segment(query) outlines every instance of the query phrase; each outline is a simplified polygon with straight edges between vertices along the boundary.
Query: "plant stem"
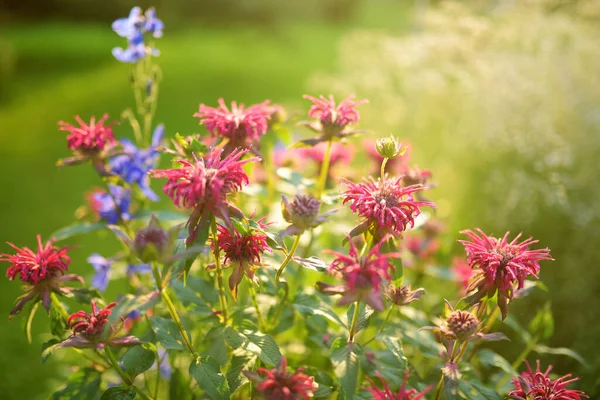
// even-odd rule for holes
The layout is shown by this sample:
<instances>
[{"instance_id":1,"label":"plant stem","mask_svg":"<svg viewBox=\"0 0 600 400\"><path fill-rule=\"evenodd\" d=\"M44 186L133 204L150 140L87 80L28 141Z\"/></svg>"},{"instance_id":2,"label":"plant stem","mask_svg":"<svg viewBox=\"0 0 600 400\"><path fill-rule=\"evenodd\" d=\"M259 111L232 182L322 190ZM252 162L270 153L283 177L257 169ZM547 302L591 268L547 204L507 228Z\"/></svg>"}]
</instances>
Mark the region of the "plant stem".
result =
<instances>
[{"instance_id":1,"label":"plant stem","mask_svg":"<svg viewBox=\"0 0 600 400\"><path fill-rule=\"evenodd\" d=\"M483 329L484 334L485 333L489 332L497 318L500 313L500 308L496 307L492 313L489 316Z\"/></svg>"},{"instance_id":2,"label":"plant stem","mask_svg":"<svg viewBox=\"0 0 600 400\"><path fill-rule=\"evenodd\" d=\"M154 398L157 399L158 399L159 388L160 380L160 366L163 360L163 359L158 358L157 361L157 369L156 382L154 390ZM166 357L166 352L164 357L163 355L163 358Z\"/></svg>"},{"instance_id":3,"label":"plant stem","mask_svg":"<svg viewBox=\"0 0 600 400\"><path fill-rule=\"evenodd\" d=\"M278 269L276 275L276 281L281 283L280 279L282 274L284 270L291 260L294 254L298 247L300 240L301 235L299 233L295 238L291 248L286 257L279 268Z\"/></svg>"},{"instance_id":4,"label":"plant stem","mask_svg":"<svg viewBox=\"0 0 600 400\"><path fill-rule=\"evenodd\" d=\"M444 384L444 378L443 374L442 374L438 383L436 387L435 395L434 400L438 400L441 392L441 390Z\"/></svg>"},{"instance_id":5,"label":"plant stem","mask_svg":"<svg viewBox=\"0 0 600 400\"><path fill-rule=\"evenodd\" d=\"M217 279L217 283L219 291L219 295L223 319L223 323L227 325L227 301L225 296L225 292L223 282L223 275L221 263L220 258L220 250L218 240L218 232L215 218L213 215L212 219L211 224L213 235L214 250L216 269Z\"/></svg>"},{"instance_id":6,"label":"plant stem","mask_svg":"<svg viewBox=\"0 0 600 400\"><path fill-rule=\"evenodd\" d=\"M329 171L331 155L332 143L332 138L330 138L328 142L326 150L323 161L321 167L317 190L316 198L320 200L323 193L325 189L328 175Z\"/></svg>"},{"instance_id":7,"label":"plant stem","mask_svg":"<svg viewBox=\"0 0 600 400\"><path fill-rule=\"evenodd\" d=\"M151 398L133 384L133 379L131 378L119 367L118 362L111 350L109 346L105 346L105 352L111 364L116 371L119 375L125 384L134 389L139 396L146 400L151 400Z\"/></svg>"},{"instance_id":8,"label":"plant stem","mask_svg":"<svg viewBox=\"0 0 600 400\"><path fill-rule=\"evenodd\" d=\"M384 158L382 162L381 167L380 173L381 179L383 182L385 175L385 168L388 160L389 160L386 156L386 158Z\"/></svg>"},{"instance_id":9,"label":"plant stem","mask_svg":"<svg viewBox=\"0 0 600 400\"><path fill-rule=\"evenodd\" d=\"M358 321L360 313L360 301L356 301L352 320L349 332L349 338L348 343L353 343L355 335L355 331Z\"/></svg>"},{"instance_id":10,"label":"plant stem","mask_svg":"<svg viewBox=\"0 0 600 400\"><path fill-rule=\"evenodd\" d=\"M366 342L365 342L363 346L365 346L371 342L376 339L377 335L380 335L383 331L393 312L396 308L395 304L392 304L392 305L389 309L383 322L377 332L375 336L374 336Z\"/></svg>"},{"instance_id":11,"label":"plant stem","mask_svg":"<svg viewBox=\"0 0 600 400\"><path fill-rule=\"evenodd\" d=\"M163 302L166 306L170 314L172 319L176 325L181 336L188 350L194 358L198 356L198 354L195 350L188 335L183 326L181 322L180 318L174 305L163 284L160 272L157 264L153 262L151 265L154 277L156 282L157 288L161 295Z\"/></svg>"},{"instance_id":12,"label":"plant stem","mask_svg":"<svg viewBox=\"0 0 600 400\"><path fill-rule=\"evenodd\" d=\"M256 293L254 287L254 283L249 279L248 278L249 286L249 290L251 297L252 302L257 314L257 318L259 327L262 332L266 332L267 328L264 320L260 311L256 296Z\"/></svg>"}]
</instances>

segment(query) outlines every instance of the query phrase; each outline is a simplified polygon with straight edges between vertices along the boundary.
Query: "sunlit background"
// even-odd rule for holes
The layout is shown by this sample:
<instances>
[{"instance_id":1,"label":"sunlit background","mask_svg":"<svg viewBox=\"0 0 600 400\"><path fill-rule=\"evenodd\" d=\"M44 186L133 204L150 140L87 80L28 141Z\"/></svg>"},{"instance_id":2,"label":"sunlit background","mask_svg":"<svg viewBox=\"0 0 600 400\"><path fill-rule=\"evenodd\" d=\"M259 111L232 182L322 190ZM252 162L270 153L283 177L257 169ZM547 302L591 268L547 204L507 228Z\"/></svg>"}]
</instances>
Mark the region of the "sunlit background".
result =
<instances>
[{"instance_id":1,"label":"sunlit background","mask_svg":"<svg viewBox=\"0 0 600 400\"><path fill-rule=\"evenodd\" d=\"M431 169L438 185L430 194L449 230L442 250L449 257L462 251L455 243L459 229L478 227L500 236L507 230L540 239L540 246L551 248L555 262L543 262L541 278L548 288L511 307L523 324L549 300L555 317L555 330L550 346L572 348L586 359L586 366L565 355L538 355L562 373L572 372L583 377L582 387L593 396L600 384L600 184L600 0L435 1L419 0L197 0L120 1L64 0L41 1L5 0L0 16L0 240L33 247L38 232L44 237L70 222L96 180L92 168L55 168L56 159L69 155L63 133L57 130L57 121L108 113L117 120L121 111L134 103L128 83L129 66L115 61L110 50L124 43L109 27L114 19L127 15L132 5L155 6L167 27L158 45L163 73L157 120L166 123L167 135L199 133L198 121L192 117L200 102L215 106L218 97L252 103L270 99L285 106L293 116L306 112L307 104L301 97L304 93L345 95L352 92L371 101L361 108L361 127L373 138L393 133L413 145L412 159L421 167ZM40 362L40 351L48 321L39 315L34 324L34 343L27 344L19 318L1 323L0 396L5 399L44 399L60 385L57 368ZM72 240L73 270L89 279L93 270L84 260L91 252L114 249L115 244L101 236ZM0 315L7 315L20 291L19 284L3 278L0 282ZM115 128L117 137L129 134L125 123ZM512 360L522 350L517 347L505 354ZM117 297L119 285L110 288ZM1 244L0 253L10 249Z\"/></svg>"}]
</instances>

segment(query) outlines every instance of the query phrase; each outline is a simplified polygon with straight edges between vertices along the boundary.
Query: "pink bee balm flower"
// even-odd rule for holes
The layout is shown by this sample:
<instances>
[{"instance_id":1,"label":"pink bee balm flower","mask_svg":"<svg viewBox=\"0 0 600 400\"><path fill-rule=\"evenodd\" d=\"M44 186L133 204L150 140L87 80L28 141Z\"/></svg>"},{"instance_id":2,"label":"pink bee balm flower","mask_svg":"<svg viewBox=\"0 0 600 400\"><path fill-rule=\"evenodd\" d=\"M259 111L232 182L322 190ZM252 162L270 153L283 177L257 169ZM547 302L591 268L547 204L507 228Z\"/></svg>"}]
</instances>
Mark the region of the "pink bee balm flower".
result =
<instances>
[{"instance_id":1,"label":"pink bee balm flower","mask_svg":"<svg viewBox=\"0 0 600 400\"><path fill-rule=\"evenodd\" d=\"M105 326L108 322L108 318L112 313L111 309L116 306L115 302L110 303L105 309L99 309L94 301L91 302L92 308L92 313L90 314L83 311L79 311L71 315L68 320L68 324L72 330L74 335L79 335L88 338L93 338L103 333Z\"/></svg>"},{"instance_id":2,"label":"pink bee balm flower","mask_svg":"<svg viewBox=\"0 0 600 400\"><path fill-rule=\"evenodd\" d=\"M421 392L415 389L407 389L406 385L409 375L408 369L406 370L404 376L404 380L399 392L395 393L391 390L387 382L379 372L376 373L383 385L383 389L381 389L376 385L374 381L367 377L367 379L371 384L371 388L366 388L372 395L374 400L420 400L424 399L425 394L432 389L432 385L431 385Z\"/></svg>"},{"instance_id":3,"label":"pink bee balm flower","mask_svg":"<svg viewBox=\"0 0 600 400\"><path fill-rule=\"evenodd\" d=\"M244 371L244 374L255 383L255 387L262 399L269 400L307 400L311 397L316 389L316 385L313 378L303 373L303 369L299 368L293 373L287 371L287 362L285 357L282 357L275 369L258 368L256 372L248 371Z\"/></svg>"},{"instance_id":4,"label":"pink bee balm flower","mask_svg":"<svg viewBox=\"0 0 600 400\"><path fill-rule=\"evenodd\" d=\"M342 193L343 204L350 202L350 209L363 218L363 223L354 229L353 235L362 233L370 227L381 234L390 233L398 236L410 226L414 226L414 220L421 212L420 208L425 206L435 208L435 203L427 201L415 201L412 195L424 189L423 185L402 186L402 177L394 178L379 178L376 182L371 176L362 183L357 184L343 178L343 181L349 189Z\"/></svg>"},{"instance_id":5,"label":"pink bee balm flower","mask_svg":"<svg viewBox=\"0 0 600 400\"><path fill-rule=\"evenodd\" d=\"M388 240L389 236L386 236L365 255L361 257L357 248L351 240L349 255L331 251L336 257L331 264L329 269L330 273L337 274L345 281L343 286L333 286L318 282L319 291L327 295L342 294L342 298L338 301L337 305L346 305L356 301L363 301L374 309L381 311L384 307L382 297L384 292L383 287L384 282L391 279L390 271L395 269L389 259L401 257L399 253L388 253L382 254L380 250L382 245Z\"/></svg>"},{"instance_id":6,"label":"pink bee balm flower","mask_svg":"<svg viewBox=\"0 0 600 400\"><path fill-rule=\"evenodd\" d=\"M218 99L219 107L214 108L200 103L199 112L195 113L194 117L200 118L200 124L205 126L208 131L214 136L223 136L229 139L230 143L228 145L232 149L236 147L248 147L252 142L256 141L267 132L269 119L276 109L271 106L269 100L246 108L243 103L238 105L235 101L231 103L231 111L227 106L222 98Z\"/></svg>"},{"instance_id":7,"label":"pink bee balm flower","mask_svg":"<svg viewBox=\"0 0 600 400\"><path fill-rule=\"evenodd\" d=\"M332 144L330 159L330 167L332 167L339 163L340 164L346 165L350 164L354 157L355 149L353 145L346 145L336 142ZM311 160L320 165L323 163L327 146L327 142L322 142L312 147L300 148L295 151L300 157Z\"/></svg>"},{"instance_id":8,"label":"pink bee balm flower","mask_svg":"<svg viewBox=\"0 0 600 400\"><path fill-rule=\"evenodd\" d=\"M16 305L10 313L11 317L18 313L28 300L41 300L45 309L49 312L51 300L50 293L55 292L62 295L71 292L70 288L60 287L63 283L74 280L82 281L82 277L72 274L65 275L71 260L67 254L69 250L67 247L59 248L53 245L53 240L49 241L44 245L39 234L37 238L38 248L35 252L27 247L19 248L12 244L8 243L12 248L16 250L16 254L0 254L0 262L6 262L11 264L6 273L7 277L13 281L17 276L26 286L27 293L20 297Z\"/></svg>"},{"instance_id":9,"label":"pink bee balm flower","mask_svg":"<svg viewBox=\"0 0 600 400\"><path fill-rule=\"evenodd\" d=\"M347 125L357 123L359 119L359 114L355 106L369 102L365 100L354 101L354 95L349 96L337 105L332 94L327 98L322 95L317 98L305 94L304 98L313 102L313 105L309 108L308 117L319 120L322 132L332 134L341 133Z\"/></svg>"},{"instance_id":10,"label":"pink bee balm flower","mask_svg":"<svg viewBox=\"0 0 600 400\"><path fill-rule=\"evenodd\" d=\"M542 374L540 367L540 360L537 361L536 371L532 370L530 365L526 362L527 366L527 371L523 372L518 378L513 378L512 383L516 389L508 393L508 398L516 400L579 400L583 398L589 398L585 393L579 390L567 389L567 386L580 378L575 378L571 379L571 374L566 375L555 380L553 380L548 376L553 366L549 366Z\"/></svg>"},{"instance_id":11,"label":"pink bee balm flower","mask_svg":"<svg viewBox=\"0 0 600 400\"><path fill-rule=\"evenodd\" d=\"M473 270L466 261L462 258L458 257L454 257L452 265L450 269L454 278L459 284L464 292L465 294L468 288L470 279L473 275Z\"/></svg>"},{"instance_id":12,"label":"pink bee balm flower","mask_svg":"<svg viewBox=\"0 0 600 400\"><path fill-rule=\"evenodd\" d=\"M218 224L218 246L224 253L224 263L233 266L233 271L229 279L229 285L235 297L237 296L237 289L245 273L251 279L253 279L255 267L261 264L261 256L265 251L271 252L264 229L267 226L259 221L257 223L260 229L255 229L248 227L247 231L242 233L237 230L232 230L224 226ZM214 250L214 242L211 245Z\"/></svg>"},{"instance_id":13,"label":"pink bee balm flower","mask_svg":"<svg viewBox=\"0 0 600 400\"><path fill-rule=\"evenodd\" d=\"M98 121L92 116L89 124L86 124L79 116L75 116L75 119L80 126L76 126L62 121L59 122L60 130L70 132L67 137L68 147L75 152L90 154L98 153L105 149L107 145L112 145L115 141L111 127L117 123L116 121L106 125L103 123L109 118L108 114L104 114Z\"/></svg>"},{"instance_id":14,"label":"pink bee balm flower","mask_svg":"<svg viewBox=\"0 0 600 400\"><path fill-rule=\"evenodd\" d=\"M221 160L222 149L213 148L205 158L196 158L194 163L184 160L177 160L183 167L174 169L162 170L153 170L149 173L155 178L168 178L163 190L172 200L177 207L194 209L187 224L190 236L188 242L193 241L200 225L208 222L209 217L213 216L223 219L228 227L231 228L230 213L241 214L239 210L227 201L227 196L237 192L245 185L249 183L249 179L242 167L246 163L259 160L259 158L240 159L248 150L236 149Z\"/></svg>"},{"instance_id":15,"label":"pink bee balm flower","mask_svg":"<svg viewBox=\"0 0 600 400\"><path fill-rule=\"evenodd\" d=\"M485 296L492 296L498 290L498 305L502 311L503 319L506 318L508 301L513 299L515 283L518 290L523 288L526 277L530 275L537 278L540 270L539 260L553 260L550 256L548 248L533 250L529 250L530 246L539 241L529 238L518 244L521 234L517 235L510 243L507 239L508 231L501 240L485 234L481 229L477 229L478 234L470 230L460 231L469 237L471 241L459 240L464 246L468 257L467 262L474 269L478 269L468 288L468 291L478 290L470 299L471 303L475 303Z\"/></svg>"}]
</instances>

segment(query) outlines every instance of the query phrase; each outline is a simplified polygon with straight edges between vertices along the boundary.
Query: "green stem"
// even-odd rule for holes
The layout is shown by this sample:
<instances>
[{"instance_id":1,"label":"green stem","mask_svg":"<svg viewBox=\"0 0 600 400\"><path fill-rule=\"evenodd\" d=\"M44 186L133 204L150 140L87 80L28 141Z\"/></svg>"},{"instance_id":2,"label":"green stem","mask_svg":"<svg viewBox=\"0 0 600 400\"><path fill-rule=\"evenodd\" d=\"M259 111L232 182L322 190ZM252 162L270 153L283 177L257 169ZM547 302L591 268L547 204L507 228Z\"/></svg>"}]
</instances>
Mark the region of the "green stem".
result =
<instances>
[{"instance_id":1,"label":"green stem","mask_svg":"<svg viewBox=\"0 0 600 400\"><path fill-rule=\"evenodd\" d=\"M489 332L497 318L500 313L500 308L496 307L492 313L489 316L483 329L483 333L485 333Z\"/></svg>"},{"instance_id":2,"label":"green stem","mask_svg":"<svg viewBox=\"0 0 600 400\"><path fill-rule=\"evenodd\" d=\"M112 365L108 364L106 364L106 359L100 355L102 361L100 361L96 359L90 355L85 352L84 350L76 348L73 348L76 352L94 364L98 364L99 365L106 369L110 369Z\"/></svg>"},{"instance_id":3,"label":"green stem","mask_svg":"<svg viewBox=\"0 0 600 400\"><path fill-rule=\"evenodd\" d=\"M146 400L151 400L151 398L133 384L133 379L131 378L119 367L118 362L111 350L109 346L105 346L105 352L111 364L126 385L134 389L139 396Z\"/></svg>"},{"instance_id":4,"label":"green stem","mask_svg":"<svg viewBox=\"0 0 600 400\"><path fill-rule=\"evenodd\" d=\"M259 327L262 332L266 332L267 328L264 320L260 311L256 296L256 293L254 287L254 283L249 279L248 278L249 286L249 290L251 297L252 302L257 314L257 318Z\"/></svg>"},{"instance_id":5,"label":"green stem","mask_svg":"<svg viewBox=\"0 0 600 400\"><path fill-rule=\"evenodd\" d=\"M385 327L391 316L396 308L396 304L392 304L392 305L389 309L383 322L377 332L375 336L374 336L366 342L363 346L367 345L371 342L376 339L377 335L379 335L383 332Z\"/></svg>"},{"instance_id":6,"label":"green stem","mask_svg":"<svg viewBox=\"0 0 600 400\"><path fill-rule=\"evenodd\" d=\"M381 179L383 182L385 175L385 168L388 160L389 160L387 157L383 159L381 166L380 173Z\"/></svg>"},{"instance_id":7,"label":"green stem","mask_svg":"<svg viewBox=\"0 0 600 400\"><path fill-rule=\"evenodd\" d=\"M442 374L438 383L436 387L435 395L434 400L438 400L441 392L441 390L444 384L444 375Z\"/></svg>"},{"instance_id":8,"label":"green stem","mask_svg":"<svg viewBox=\"0 0 600 400\"><path fill-rule=\"evenodd\" d=\"M360 301L355 302L355 307L351 324L349 332L349 338L348 343L353 343L355 335L355 332L359 317L360 313Z\"/></svg>"},{"instance_id":9,"label":"green stem","mask_svg":"<svg viewBox=\"0 0 600 400\"><path fill-rule=\"evenodd\" d=\"M329 171L331 155L332 143L332 138L330 138L328 142L322 165L321 166L320 174L318 183L317 192L316 198L320 200L323 193L325 189L328 175Z\"/></svg>"},{"instance_id":10,"label":"green stem","mask_svg":"<svg viewBox=\"0 0 600 400\"><path fill-rule=\"evenodd\" d=\"M299 233L295 238L291 248L286 257L279 268L278 269L276 275L276 280L277 282L281 282L280 278L284 270L291 260L294 254L298 247L300 240L301 235Z\"/></svg>"},{"instance_id":11,"label":"green stem","mask_svg":"<svg viewBox=\"0 0 600 400\"><path fill-rule=\"evenodd\" d=\"M157 399L158 399L159 388L160 382L160 371L161 367L162 359L158 358L157 361L157 367L156 382L154 390L154 398ZM163 355L163 358L166 357L166 352L164 357Z\"/></svg>"},{"instance_id":12,"label":"green stem","mask_svg":"<svg viewBox=\"0 0 600 400\"><path fill-rule=\"evenodd\" d=\"M225 296L225 292L223 282L223 275L221 263L220 258L220 250L218 240L218 232L215 218L213 215L212 219L211 224L213 235L214 250L216 269L217 279L217 283L219 291L219 295L223 319L223 323L227 325L227 301Z\"/></svg>"}]
</instances>

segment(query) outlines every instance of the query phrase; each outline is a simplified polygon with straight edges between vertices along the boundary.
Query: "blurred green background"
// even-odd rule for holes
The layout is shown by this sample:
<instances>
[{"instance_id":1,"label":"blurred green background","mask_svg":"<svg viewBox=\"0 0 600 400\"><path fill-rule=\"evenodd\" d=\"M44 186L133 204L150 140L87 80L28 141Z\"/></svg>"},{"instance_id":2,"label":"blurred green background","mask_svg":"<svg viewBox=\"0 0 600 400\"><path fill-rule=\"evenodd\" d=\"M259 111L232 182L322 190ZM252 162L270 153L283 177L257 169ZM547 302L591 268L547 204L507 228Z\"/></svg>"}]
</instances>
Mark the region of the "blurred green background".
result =
<instances>
[{"instance_id":1,"label":"blurred green background","mask_svg":"<svg viewBox=\"0 0 600 400\"><path fill-rule=\"evenodd\" d=\"M551 247L555 262L543 264L541 277L550 291L527 305L515 304L514 312L524 323L546 299L551 298L557 327L551 345L570 347L584 355L590 365L587 369L568 357L543 357L561 372L573 372L585 378L583 386L591 394L599 387L600 351L596 341L600 336L600 220L598 183L600 147L600 52L597 43L600 6L597 1L524 1L528 14L523 9L507 11L515 2L472 1L468 12L444 2L395 0L275 0L77 1L67 0L37 1L5 0L0 17L0 218L1 240L33 247L37 232L44 237L74 220L74 210L84 203L84 193L97 183L91 167L56 169L55 160L68 155L63 134L57 130L57 121L108 113L117 120L121 111L134 103L128 84L129 67L112 59L111 48L125 44L110 28L112 20L126 15L132 5L155 6L166 25L164 38L158 43L163 74L157 120L166 123L168 136L198 132L197 120L192 117L199 103L215 104L218 97L250 103L269 99L299 113L308 108L301 94L354 93L371 100L371 105L362 106L363 127L378 137L392 132L414 144L414 162L432 170L439 186L431 194L449 228L448 245L456 255L461 251L453 244L458 230L478 226L499 236L507 229L540 239L541 246ZM4 349L0 354L0 369L10 374L0 381L0 392L5 399L43 399L60 384L55 366L40 364L40 348L43 338L36 334L32 345L27 344L18 318L0 323ZM73 270L89 278L92 270L84 261L93 250L107 254L115 245L101 237L72 240ZM7 315L19 290L18 282L0 281L0 315ZM37 333L47 330L47 322L39 313L33 325ZM125 124L114 128L118 137L129 135ZM525 34L523 27L529 25L540 29Z\"/></svg>"}]
</instances>

